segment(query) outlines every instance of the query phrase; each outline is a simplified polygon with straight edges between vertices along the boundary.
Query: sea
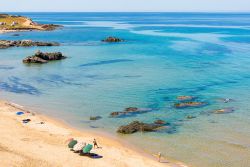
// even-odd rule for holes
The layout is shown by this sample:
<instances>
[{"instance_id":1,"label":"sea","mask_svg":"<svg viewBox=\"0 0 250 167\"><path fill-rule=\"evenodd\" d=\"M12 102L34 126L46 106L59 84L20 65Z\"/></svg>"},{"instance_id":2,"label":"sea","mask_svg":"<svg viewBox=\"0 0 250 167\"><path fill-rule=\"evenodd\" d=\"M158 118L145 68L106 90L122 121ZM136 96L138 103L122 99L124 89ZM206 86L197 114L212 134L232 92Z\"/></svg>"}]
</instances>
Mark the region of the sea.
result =
<instances>
[{"instance_id":1,"label":"sea","mask_svg":"<svg viewBox=\"0 0 250 167\"><path fill-rule=\"evenodd\" d=\"M0 34L0 40L30 40L52 42L59 42L61 46L47 47L14 47L0 50L0 98L20 104L40 113L62 120L74 127L99 132L104 132L130 143L134 146L150 154L154 154L160 152L169 159L183 162L189 166L200 167L250 167L250 13L11 13L30 17L33 21L45 24L56 24L64 26L54 31L35 31ZM141 132L123 135L116 132L119 127L137 121L152 123L158 119L166 121L166 125L157 131L151 132ZM44 64L23 64L21 60L39 50L45 52L61 52L69 58L59 61L55 61ZM124 110L129 107L136 107L146 111L114 117L110 117L110 113ZM176 104L191 102L202 102L202 106L176 108ZM110 36L118 37L126 41L118 43L107 43L100 41ZM193 96L192 100L183 101L178 99L179 96ZM90 116L99 116L102 118L95 121L90 120Z\"/></svg>"}]
</instances>

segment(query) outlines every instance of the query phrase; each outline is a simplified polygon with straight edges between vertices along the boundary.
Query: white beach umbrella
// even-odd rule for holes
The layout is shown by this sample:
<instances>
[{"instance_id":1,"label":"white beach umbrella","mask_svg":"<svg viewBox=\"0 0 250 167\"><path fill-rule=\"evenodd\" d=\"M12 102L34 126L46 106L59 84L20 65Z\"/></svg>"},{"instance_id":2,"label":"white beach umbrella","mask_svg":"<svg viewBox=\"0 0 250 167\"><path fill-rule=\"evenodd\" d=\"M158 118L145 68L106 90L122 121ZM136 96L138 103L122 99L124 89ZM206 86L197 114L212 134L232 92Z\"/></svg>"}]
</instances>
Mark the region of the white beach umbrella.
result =
<instances>
[{"instance_id":1,"label":"white beach umbrella","mask_svg":"<svg viewBox=\"0 0 250 167\"><path fill-rule=\"evenodd\" d=\"M74 151L79 151L83 149L86 145L86 143L84 142L78 142L73 148Z\"/></svg>"}]
</instances>

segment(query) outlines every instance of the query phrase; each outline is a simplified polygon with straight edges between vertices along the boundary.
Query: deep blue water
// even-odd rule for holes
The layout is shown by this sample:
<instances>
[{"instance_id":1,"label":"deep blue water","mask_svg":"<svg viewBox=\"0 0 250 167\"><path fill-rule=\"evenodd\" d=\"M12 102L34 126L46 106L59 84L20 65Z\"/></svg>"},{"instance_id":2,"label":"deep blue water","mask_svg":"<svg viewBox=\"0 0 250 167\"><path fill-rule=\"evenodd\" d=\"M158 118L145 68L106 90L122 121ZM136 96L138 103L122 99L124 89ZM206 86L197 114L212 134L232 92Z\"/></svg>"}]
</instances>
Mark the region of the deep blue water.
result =
<instances>
[{"instance_id":1,"label":"deep blue water","mask_svg":"<svg viewBox=\"0 0 250 167\"><path fill-rule=\"evenodd\" d=\"M109 13L16 13L27 16L40 23L50 23L63 25L64 27L55 31L47 32L19 32L20 36L13 36L13 33L0 35L0 39L7 39L11 40L26 39L61 42L62 46L56 47L14 48L0 50L0 96L30 107L40 112L62 119L79 128L88 128L99 131L104 131L116 135L116 130L118 126L126 124L134 120L138 120L150 123L157 119L162 119L169 123L170 129L157 132L119 136L152 153L161 151L168 157L196 166L210 167L215 166L249 166L250 148L250 109L249 105L250 95L250 14L245 13ZM70 58L61 61L40 65L24 65L21 59L32 54L37 50L46 51L60 51ZM176 109L173 105L179 101L175 98L180 95L190 95L196 97L196 101L205 102L204 107ZM152 108L152 111L118 118L109 118L109 114L114 111L121 111L127 107ZM126 42L113 44L108 44L100 41L109 36L116 36L126 40ZM234 107L234 112L227 114L211 114L212 110ZM97 115L102 116L100 120L91 122L88 117ZM224 103L222 98L232 98L232 102ZM190 120L185 117L190 115L197 117Z\"/></svg>"}]
</instances>

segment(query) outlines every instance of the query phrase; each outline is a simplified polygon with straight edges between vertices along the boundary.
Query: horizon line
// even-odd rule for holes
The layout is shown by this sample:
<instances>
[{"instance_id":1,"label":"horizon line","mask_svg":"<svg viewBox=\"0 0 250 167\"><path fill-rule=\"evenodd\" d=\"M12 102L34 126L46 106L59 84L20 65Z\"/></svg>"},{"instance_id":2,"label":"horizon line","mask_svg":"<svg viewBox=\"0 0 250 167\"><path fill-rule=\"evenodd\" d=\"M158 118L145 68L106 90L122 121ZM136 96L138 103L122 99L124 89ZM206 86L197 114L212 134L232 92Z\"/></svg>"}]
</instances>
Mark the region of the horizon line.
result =
<instances>
[{"instance_id":1,"label":"horizon line","mask_svg":"<svg viewBox=\"0 0 250 167\"><path fill-rule=\"evenodd\" d=\"M249 11L0 11L0 13L39 13L37 12L42 13L250 13L250 9Z\"/></svg>"}]
</instances>

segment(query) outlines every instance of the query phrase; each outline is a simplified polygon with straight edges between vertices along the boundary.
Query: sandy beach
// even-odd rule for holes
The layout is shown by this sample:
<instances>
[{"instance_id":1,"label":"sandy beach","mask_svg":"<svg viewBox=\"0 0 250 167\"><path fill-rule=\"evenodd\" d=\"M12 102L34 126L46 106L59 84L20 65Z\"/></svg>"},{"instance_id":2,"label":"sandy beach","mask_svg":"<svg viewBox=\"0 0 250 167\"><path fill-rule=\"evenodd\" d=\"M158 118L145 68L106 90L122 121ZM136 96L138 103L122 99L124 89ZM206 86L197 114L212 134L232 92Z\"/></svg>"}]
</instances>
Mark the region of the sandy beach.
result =
<instances>
[{"instance_id":1,"label":"sandy beach","mask_svg":"<svg viewBox=\"0 0 250 167\"><path fill-rule=\"evenodd\" d=\"M169 162L166 160L162 160L162 163L157 162L156 158L144 155L143 154L124 146L119 142L109 138L94 133L78 131L60 122L39 114L31 112L16 104L4 101L0 101L0 131L1 135L0 142L0 162L2 167L33 167L37 166L41 167L58 166L72 166L76 167L81 166L88 167L101 167L105 166L114 167L161 167L165 166L178 167L184 167L185 165L178 163ZM83 141L92 144L93 137L94 139L95 137L102 148L92 150L92 152L102 156L100 159L93 159L84 156L80 156L76 153L74 153L67 148L67 139L73 137L79 141ZM22 119L31 119L31 121L26 124L22 123ZM23 116L15 114L20 111L24 112ZM40 123L44 121L44 125Z\"/></svg>"}]
</instances>

